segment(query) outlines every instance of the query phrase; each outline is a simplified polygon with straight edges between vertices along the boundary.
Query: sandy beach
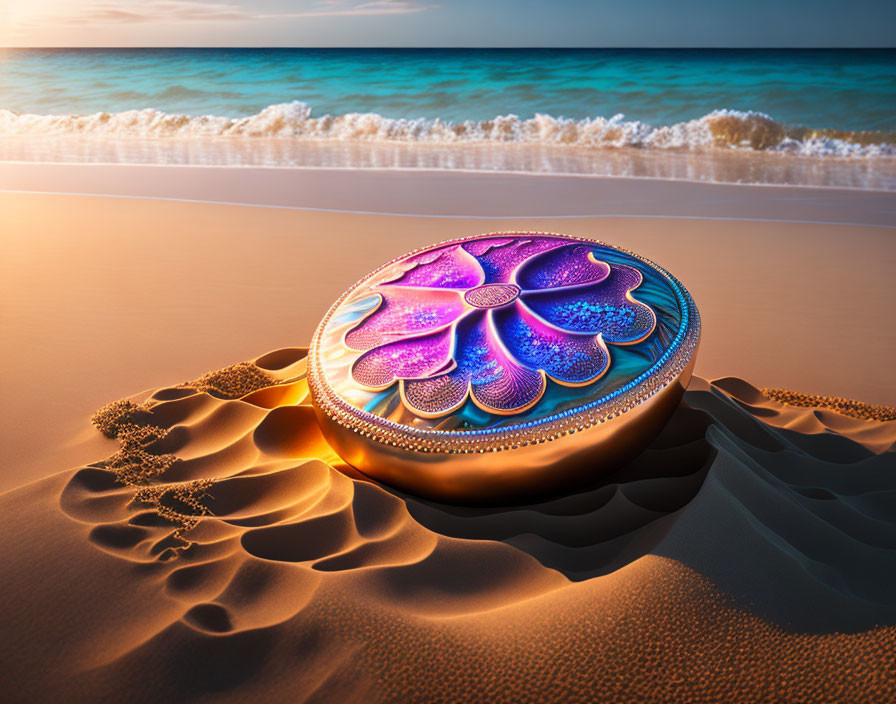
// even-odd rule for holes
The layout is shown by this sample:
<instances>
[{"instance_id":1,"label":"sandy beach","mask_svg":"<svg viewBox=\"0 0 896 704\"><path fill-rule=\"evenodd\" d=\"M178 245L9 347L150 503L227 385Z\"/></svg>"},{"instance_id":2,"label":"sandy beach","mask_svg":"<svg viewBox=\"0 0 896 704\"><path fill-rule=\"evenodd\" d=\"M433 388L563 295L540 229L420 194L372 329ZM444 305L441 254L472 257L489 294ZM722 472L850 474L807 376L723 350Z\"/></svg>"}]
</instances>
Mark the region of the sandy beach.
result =
<instances>
[{"instance_id":1,"label":"sandy beach","mask_svg":"<svg viewBox=\"0 0 896 704\"><path fill-rule=\"evenodd\" d=\"M163 167L0 165L0 188L34 192L1 193L3 325L2 380L8 409L0 443L5 471L0 486L6 490L93 457L95 438L88 416L102 404L286 346L305 346L331 301L373 267L416 247L461 235L506 230L540 230L592 237L642 253L676 273L694 295L705 323L696 373L708 379L737 375L758 385L887 404L896 399L896 381L889 366L896 353L896 320L888 305L896 296L896 259L891 194L861 191L699 184L645 180L480 174Z\"/></svg>"},{"instance_id":2,"label":"sandy beach","mask_svg":"<svg viewBox=\"0 0 896 704\"><path fill-rule=\"evenodd\" d=\"M759 390L768 386L889 406L896 403L895 230L893 193L652 180L445 172L4 164L0 166L0 375L4 422L0 436L0 511L7 530L0 551L4 573L0 632L6 633L0 672L10 702L63 700L74 690L86 701L456 701L459 690L471 701L888 701L896 696L896 626L895 421L853 417L827 408L785 405ZM704 330L694 379L672 421L643 456L594 487L532 505L474 509L426 502L371 482L341 463L319 435L308 400L304 348L331 301L374 266L419 246L461 235L510 230L560 232L603 240L639 252L674 272L698 302ZM129 398L140 407L121 412L106 438L91 424L91 414L109 402ZM140 495L126 472L150 455L162 493ZM183 387L176 385L245 360L249 365Z\"/></svg>"}]
</instances>

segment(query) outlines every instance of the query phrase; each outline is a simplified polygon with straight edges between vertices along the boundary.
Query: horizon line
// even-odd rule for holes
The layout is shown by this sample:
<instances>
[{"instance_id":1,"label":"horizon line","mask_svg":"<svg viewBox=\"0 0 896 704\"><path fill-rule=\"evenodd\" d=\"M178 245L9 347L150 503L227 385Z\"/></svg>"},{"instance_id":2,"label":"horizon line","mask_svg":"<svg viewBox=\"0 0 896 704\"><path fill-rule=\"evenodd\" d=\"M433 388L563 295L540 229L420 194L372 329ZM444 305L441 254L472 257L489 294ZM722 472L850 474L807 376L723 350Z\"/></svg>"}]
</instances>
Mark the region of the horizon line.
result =
<instances>
[{"instance_id":1,"label":"horizon line","mask_svg":"<svg viewBox=\"0 0 896 704\"><path fill-rule=\"evenodd\" d=\"M286 50L369 50L373 51L394 50L583 50L680 50L715 51L719 50L742 51L769 50L805 51L843 50L896 51L896 45L888 46L854 46L850 45L808 46L624 46L535 46L513 45L480 46L476 45L428 46L306 46L284 45L179 45L164 46L147 45L143 46L129 45L115 46L63 45L0 45L0 50L13 49L51 49L70 50L75 49L98 50L109 50L186 49L247 49L252 50L263 49Z\"/></svg>"}]
</instances>

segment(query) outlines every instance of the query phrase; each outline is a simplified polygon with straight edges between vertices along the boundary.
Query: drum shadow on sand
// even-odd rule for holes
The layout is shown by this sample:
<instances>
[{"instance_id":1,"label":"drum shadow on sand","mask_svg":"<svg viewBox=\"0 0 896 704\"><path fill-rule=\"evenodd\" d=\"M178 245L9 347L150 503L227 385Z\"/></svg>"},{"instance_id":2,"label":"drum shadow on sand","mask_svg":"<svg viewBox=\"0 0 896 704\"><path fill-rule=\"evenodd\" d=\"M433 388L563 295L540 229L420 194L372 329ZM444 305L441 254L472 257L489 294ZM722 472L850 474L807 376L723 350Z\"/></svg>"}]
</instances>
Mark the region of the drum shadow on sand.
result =
<instances>
[{"instance_id":1,"label":"drum shadow on sand","mask_svg":"<svg viewBox=\"0 0 896 704\"><path fill-rule=\"evenodd\" d=\"M501 541L531 555L544 565L575 581L607 574L647 554L664 536L675 520L675 516L699 491L715 455L714 449L705 441L705 432L713 420L706 414L682 404L656 439L635 459L590 486L540 501L512 505L468 507L425 500L389 487L384 488L404 500L413 519L434 532L454 538Z\"/></svg>"}]
</instances>

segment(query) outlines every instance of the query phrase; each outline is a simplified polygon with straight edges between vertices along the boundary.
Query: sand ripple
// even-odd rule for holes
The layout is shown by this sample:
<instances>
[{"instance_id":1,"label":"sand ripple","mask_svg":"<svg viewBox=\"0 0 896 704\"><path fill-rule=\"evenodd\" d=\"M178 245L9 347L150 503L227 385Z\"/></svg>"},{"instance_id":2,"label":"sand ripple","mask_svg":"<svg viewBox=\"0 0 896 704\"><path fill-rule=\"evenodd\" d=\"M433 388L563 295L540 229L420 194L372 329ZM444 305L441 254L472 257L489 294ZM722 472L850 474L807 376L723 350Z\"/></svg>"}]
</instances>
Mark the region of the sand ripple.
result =
<instances>
[{"instance_id":1,"label":"sand ripple","mask_svg":"<svg viewBox=\"0 0 896 704\"><path fill-rule=\"evenodd\" d=\"M591 488L534 504L471 508L423 501L371 482L344 465L327 446L314 423L305 381L304 349L274 351L254 361L252 391L235 384L175 387L135 399L109 427L123 439L129 424L161 430L132 435L148 455L174 457L162 473L145 479L159 488L155 502L138 499L143 489L116 481L116 468L99 462L32 491L35 502L55 496L68 521L82 527L86 548L127 569L115 579L134 617L119 617L88 647L77 648L65 677L95 698L184 701L213 691L223 701L457 700L488 701L757 701L780 696L789 701L848 701L857 690L876 702L896 696L891 654L896 641L896 463L896 423L850 418L825 409L784 406L740 379L695 380L668 427L638 459ZM30 693L39 699L61 684L50 677ZM84 619L102 619L103 609L92 601Z\"/></svg>"}]
</instances>

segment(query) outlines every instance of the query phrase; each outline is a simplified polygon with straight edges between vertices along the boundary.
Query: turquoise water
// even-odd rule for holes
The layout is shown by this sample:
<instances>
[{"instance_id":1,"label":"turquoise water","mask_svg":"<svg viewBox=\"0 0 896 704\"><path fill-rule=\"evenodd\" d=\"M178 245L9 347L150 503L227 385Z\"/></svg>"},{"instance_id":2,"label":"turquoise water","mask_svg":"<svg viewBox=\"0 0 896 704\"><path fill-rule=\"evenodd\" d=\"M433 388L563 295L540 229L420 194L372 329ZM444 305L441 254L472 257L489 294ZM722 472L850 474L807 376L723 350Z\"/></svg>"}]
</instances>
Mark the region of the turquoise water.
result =
<instances>
[{"instance_id":1,"label":"turquoise water","mask_svg":"<svg viewBox=\"0 0 896 704\"><path fill-rule=\"evenodd\" d=\"M486 120L511 113L527 119L540 113L577 119L618 115L659 127L696 119L719 109L762 112L783 124L854 131L896 131L896 50L443 50L141 49L133 50L0 50L0 108L19 113L70 115L152 108L167 113L240 117L256 114L267 106L298 101L310 107L313 115L365 112L392 118L438 118L451 121Z\"/></svg>"},{"instance_id":2,"label":"turquoise water","mask_svg":"<svg viewBox=\"0 0 896 704\"><path fill-rule=\"evenodd\" d=\"M806 185L896 190L896 50L439 50L243 49L23 50L0 50L0 161L400 169L458 169Z\"/></svg>"}]
</instances>

